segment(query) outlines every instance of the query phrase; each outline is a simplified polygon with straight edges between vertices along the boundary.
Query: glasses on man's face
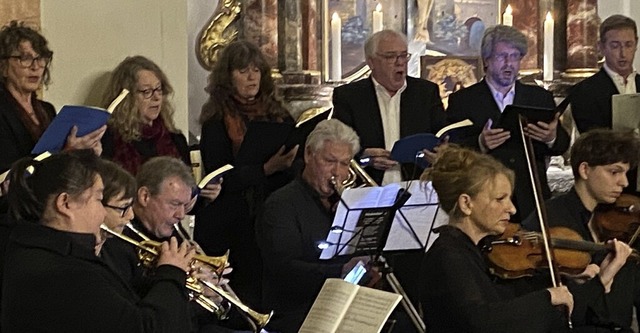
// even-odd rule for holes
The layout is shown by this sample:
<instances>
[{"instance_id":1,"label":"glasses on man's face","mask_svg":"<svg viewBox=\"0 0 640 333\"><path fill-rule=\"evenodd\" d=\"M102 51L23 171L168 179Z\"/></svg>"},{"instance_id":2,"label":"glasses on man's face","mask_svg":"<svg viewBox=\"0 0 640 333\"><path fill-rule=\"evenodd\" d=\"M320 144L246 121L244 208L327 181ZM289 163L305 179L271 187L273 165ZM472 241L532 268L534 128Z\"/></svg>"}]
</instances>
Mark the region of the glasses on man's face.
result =
<instances>
[{"instance_id":1,"label":"glasses on man's face","mask_svg":"<svg viewBox=\"0 0 640 333\"><path fill-rule=\"evenodd\" d=\"M106 204L103 204L104 207L107 207L115 210L120 212L120 217L125 217L125 216L130 209L132 209L133 202L122 207L114 206Z\"/></svg>"},{"instance_id":2,"label":"glasses on man's face","mask_svg":"<svg viewBox=\"0 0 640 333\"><path fill-rule=\"evenodd\" d=\"M40 67L47 67L52 59L50 57L38 56L34 57L30 55L17 55L15 56L11 56L7 57L10 58L17 59L20 65L25 68L29 68L33 66L34 62L35 63Z\"/></svg>"},{"instance_id":3,"label":"glasses on man's face","mask_svg":"<svg viewBox=\"0 0 640 333\"><path fill-rule=\"evenodd\" d=\"M511 63L512 62L520 61L522 59L522 55L519 51L514 53L501 53L495 54L493 55L493 59L500 62L506 62L508 59Z\"/></svg>"},{"instance_id":4,"label":"glasses on man's face","mask_svg":"<svg viewBox=\"0 0 640 333\"><path fill-rule=\"evenodd\" d=\"M409 53L404 52L402 53L377 53L378 56L383 59L388 63L390 64L399 62L404 63L402 62L407 62L411 58L411 54Z\"/></svg>"},{"instance_id":5,"label":"glasses on man's face","mask_svg":"<svg viewBox=\"0 0 640 333\"><path fill-rule=\"evenodd\" d=\"M142 90L138 90L138 93L142 94L142 95L145 99L149 99L157 92L161 97L163 94L163 90L162 86L160 86L154 89L150 88Z\"/></svg>"}]
</instances>

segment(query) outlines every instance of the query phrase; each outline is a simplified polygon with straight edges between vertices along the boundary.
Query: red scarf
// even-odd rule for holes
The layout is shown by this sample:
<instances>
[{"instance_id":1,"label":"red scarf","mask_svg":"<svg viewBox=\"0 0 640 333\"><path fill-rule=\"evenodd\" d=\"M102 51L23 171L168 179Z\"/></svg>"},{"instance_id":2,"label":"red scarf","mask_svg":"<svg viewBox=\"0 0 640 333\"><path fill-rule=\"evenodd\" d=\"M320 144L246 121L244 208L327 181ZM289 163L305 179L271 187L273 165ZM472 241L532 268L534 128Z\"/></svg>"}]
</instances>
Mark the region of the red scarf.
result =
<instances>
[{"instance_id":1,"label":"red scarf","mask_svg":"<svg viewBox=\"0 0 640 333\"><path fill-rule=\"evenodd\" d=\"M117 132L114 133L114 152L113 161L134 175L136 175L139 168L146 160L156 156L169 156L181 158L176 146L173 141L171 136L171 132L166 128L162 119L159 117L153 121L151 126L147 125L142 125L141 132L141 139L136 142L125 142ZM151 147L155 147L156 154L152 156L143 156L140 152L134 145L134 143L149 145Z\"/></svg>"}]
</instances>

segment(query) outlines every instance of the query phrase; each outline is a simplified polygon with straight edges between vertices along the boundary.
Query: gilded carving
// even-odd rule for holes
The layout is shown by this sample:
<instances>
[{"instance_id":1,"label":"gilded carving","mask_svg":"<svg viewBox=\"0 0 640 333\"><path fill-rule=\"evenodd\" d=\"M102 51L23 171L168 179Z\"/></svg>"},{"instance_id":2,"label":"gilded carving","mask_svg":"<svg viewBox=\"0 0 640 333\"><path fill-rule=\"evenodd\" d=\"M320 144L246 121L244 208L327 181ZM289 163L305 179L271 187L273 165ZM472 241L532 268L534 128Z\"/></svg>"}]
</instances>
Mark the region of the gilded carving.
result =
<instances>
[{"instance_id":1,"label":"gilded carving","mask_svg":"<svg viewBox=\"0 0 640 333\"><path fill-rule=\"evenodd\" d=\"M198 60L203 67L208 70L212 69L217 57L218 52L230 43L237 39L238 35L238 28L234 24L238 19L241 12L241 2L236 0L225 0L220 2L217 9L205 29L201 31L196 48L196 53Z\"/></svg>"}]
</instances>

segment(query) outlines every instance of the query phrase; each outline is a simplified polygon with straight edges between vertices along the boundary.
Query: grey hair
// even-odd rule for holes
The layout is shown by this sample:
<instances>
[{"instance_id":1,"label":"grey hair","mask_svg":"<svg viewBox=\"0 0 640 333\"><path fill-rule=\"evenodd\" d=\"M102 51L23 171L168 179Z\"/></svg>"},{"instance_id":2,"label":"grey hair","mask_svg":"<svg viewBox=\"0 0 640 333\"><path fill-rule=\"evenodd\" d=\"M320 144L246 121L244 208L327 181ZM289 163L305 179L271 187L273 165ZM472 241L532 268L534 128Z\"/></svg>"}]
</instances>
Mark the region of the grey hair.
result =
<instances>
[{"instance_id":1,"label":"grey hair","mask_svg":"<svg viewBox=\"0 0 640 333\"><path fill-rule=\"evenodd\" d=\"M497 43L502 42L510 44L520 52L522 56L526 56L528 49L528 45L527 40L524 34L518 30L512 27L503 25L497 25L488 28L485 32L481 44L481 51L482 59L486 59L492 56L494 48Z\"/></svg>"},{"instance_id":2,"label":"grey hair","mask_svg":"<svg viewBox=\"0 0 640 333\"><path fill-rule=\"evenodd\" d=\"M151 158L141 166L136 176L138 188L147 187L152 195L157 195L160 191L161 184L168 178L173 177L177 177L189 187L192 188L196 185L190 168L181 160L173 157L165 156Z\"/></svg>"},{"instance_id":3,"label":"grey hair","mask_svg":"<svg viewBox=\"0 0 640 333\"><path fill-rule=\"evenodd\" d=\"M381 40L387 38L392 37L396 37L402 39L405 45L407 45L407 39L405 35L399 32L392 30L386 29L375 33L368 38L365 43L364 48L365 58L370 58L374 57L378 49L378 46Z\"/></svg>"},{"instance_id":4,"label":"grey hair","mask_svg":"<svg viewBox=\"0 0 640 333\"><path fill-rule=\"evenodd\" d=\"M360 150L360 141L356 132L350 127L335 118L321 121L309 135L304 146L312 152L316 152L323 147L326 141L346 143L350 145L352 154L354 154Z\"/></svg>"}]
</instances>

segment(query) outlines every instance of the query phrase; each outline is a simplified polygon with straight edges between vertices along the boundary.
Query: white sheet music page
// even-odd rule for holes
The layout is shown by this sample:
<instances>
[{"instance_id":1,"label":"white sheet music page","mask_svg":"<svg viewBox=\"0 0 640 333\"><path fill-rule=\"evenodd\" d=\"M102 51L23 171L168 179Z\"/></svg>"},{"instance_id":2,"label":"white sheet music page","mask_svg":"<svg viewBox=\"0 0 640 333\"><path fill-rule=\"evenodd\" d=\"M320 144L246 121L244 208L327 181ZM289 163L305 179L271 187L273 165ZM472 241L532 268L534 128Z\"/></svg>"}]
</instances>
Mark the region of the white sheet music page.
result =
<instances>
[{"instance_id":1,"label":"white sheet music page","mask_svg":"<svg viewBox=\"0 0 640 333\"><path fill-rule=\"evenodd\" d=\"M408 201L399 209L394 218L384 251L403 250L410 250L419 249L425 246L430 233L431 229L448 222L448 217L441 208L440 210L437 194L433 189L430 182L425 183L418 181L402 182L400 187L408 188L410 193L412 194Z\"/></svg>"}]
</instances>

